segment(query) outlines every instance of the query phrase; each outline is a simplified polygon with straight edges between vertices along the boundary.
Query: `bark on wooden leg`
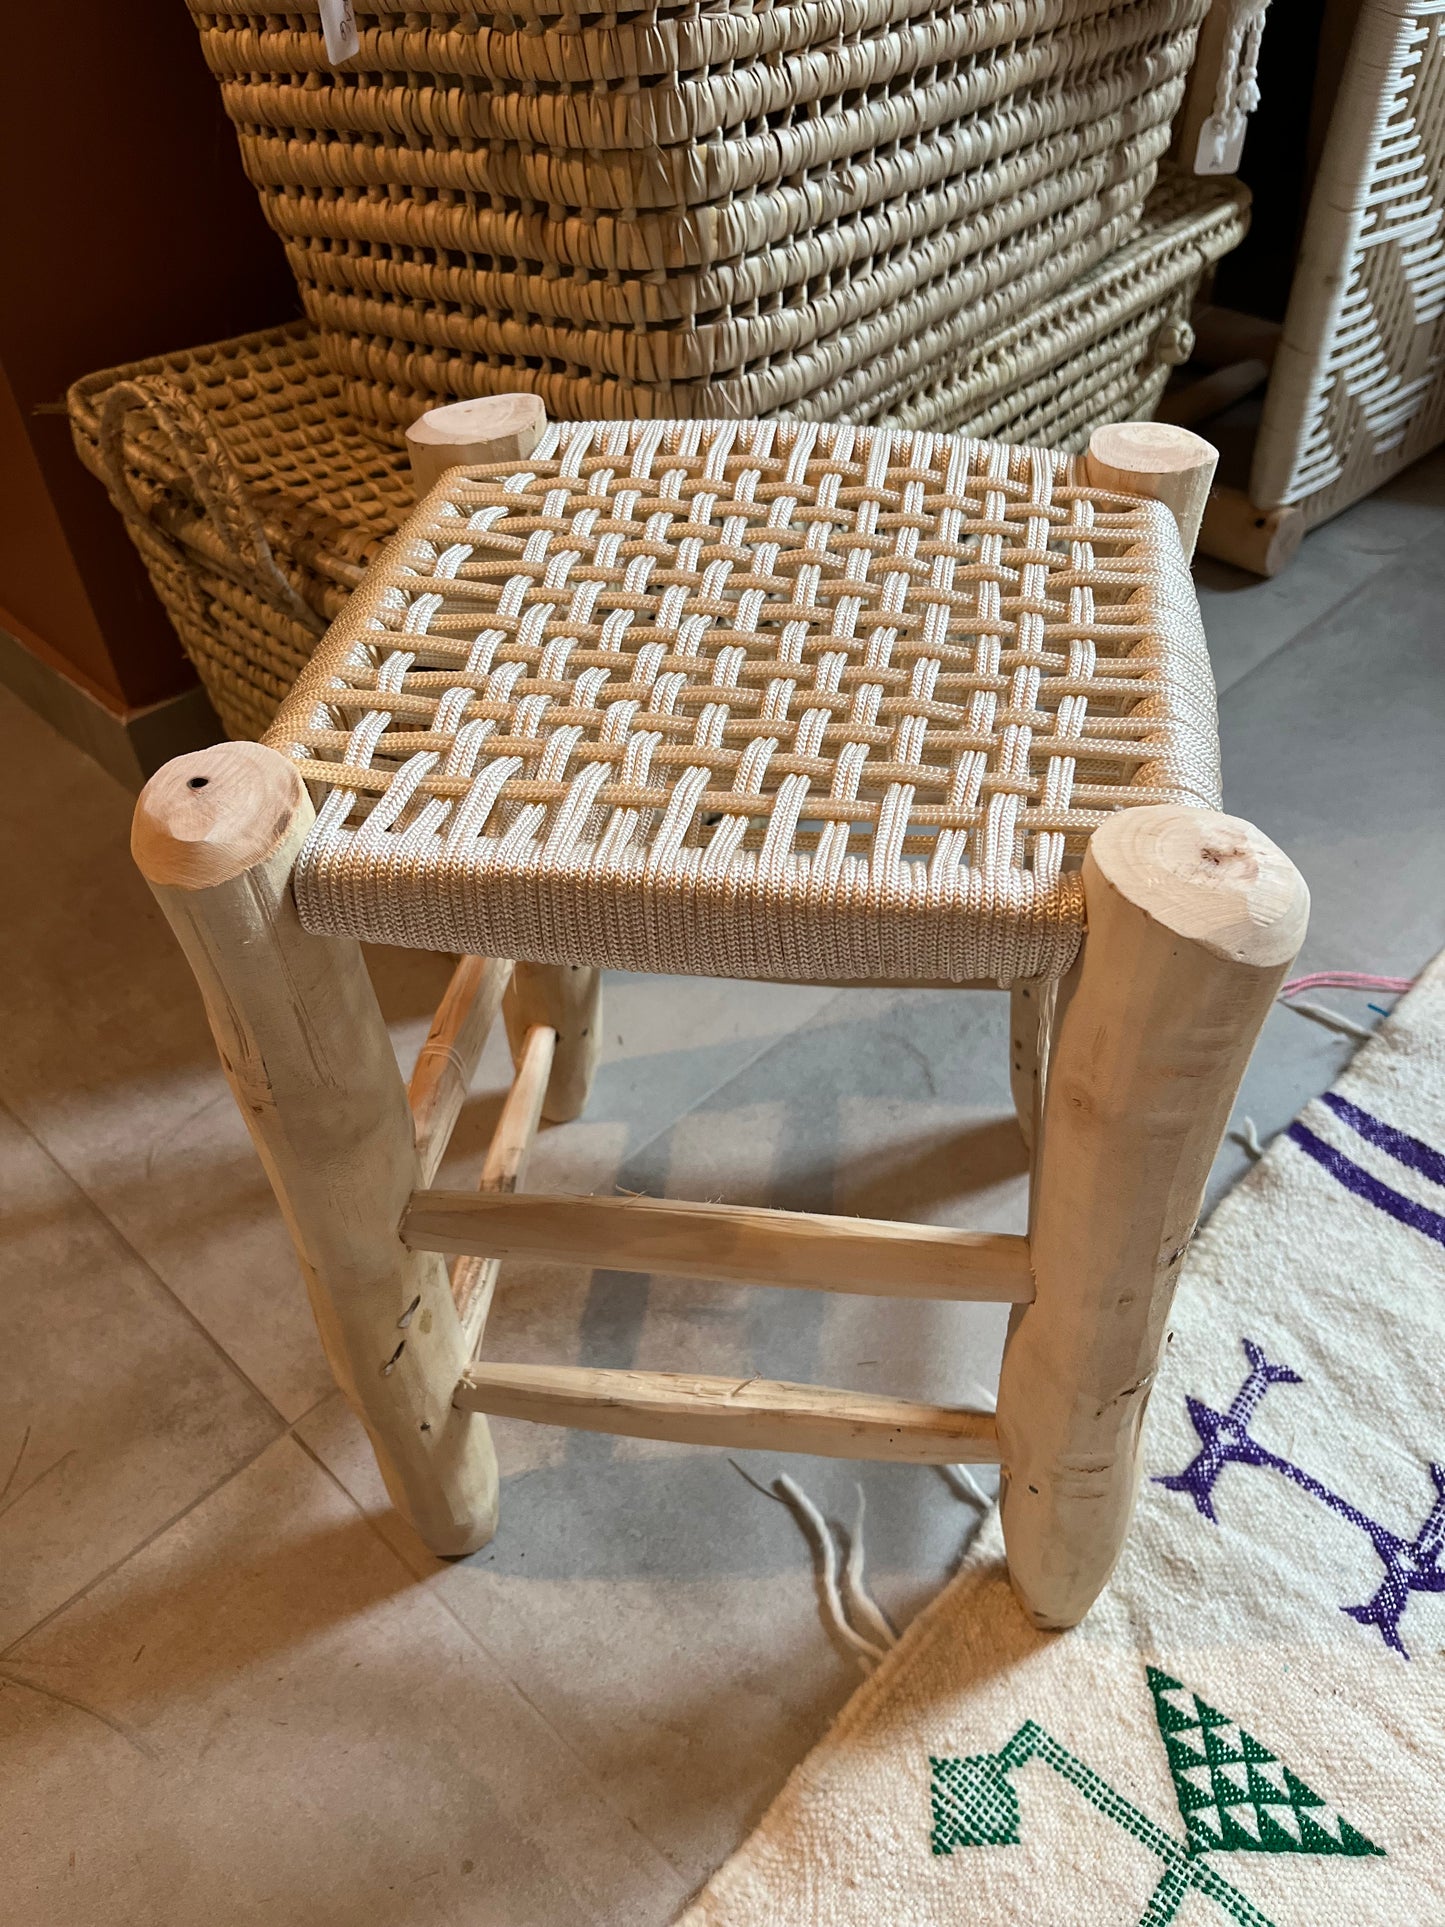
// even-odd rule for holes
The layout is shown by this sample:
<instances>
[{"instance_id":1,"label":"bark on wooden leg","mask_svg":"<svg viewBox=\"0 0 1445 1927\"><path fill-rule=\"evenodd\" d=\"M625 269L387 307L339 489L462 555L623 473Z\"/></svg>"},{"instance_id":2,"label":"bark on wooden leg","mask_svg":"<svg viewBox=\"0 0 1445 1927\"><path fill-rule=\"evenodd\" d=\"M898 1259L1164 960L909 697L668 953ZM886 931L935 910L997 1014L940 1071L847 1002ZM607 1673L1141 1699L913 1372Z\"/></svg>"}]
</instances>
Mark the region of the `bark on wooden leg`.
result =
<instances>
[{"instance_id":1,"label":"bark on wooden leg","mask_svg":"<svg viewBox=\"0 0 1445 1927\"><path fill-rule=\"evenodd\" d=\"M1041 1095L1041 1078L1046 1020L1054 989L1053 983L1024 981L1013 984L1010 989L1010 1082L1016 1116L1025 1147L1032 1151L1035 1142L1037 1113Z\"/></svg>"},{"instance_id":2,"label":"bark on wooden leg","mask_svg":"<svg viewBox=\"0 0 1445 1927\"><path fill-rule=\"evenodd\" d=\"M1083 868L1089 934L1054 1027L1035 1163L1031 1242L1037 1297L1012 1314L999 1390L998 1421L1005 1478L1002 1518L1011 1579L1034 1623L1052 1629L1076 1624L1102 1589L1123 1545L1137 1487L1139 1434L1182 1258L1200 1207L1206 1180L1254 1041L1304 933L1309 901L1304 883L1287 858L1251 825L1206 810L1161 806L1120 811L1095 832Z\"/></svg>"},{"instance_id":3,"label":"bark on wooden leg","mask_svg":"<svg viewBox=\"0 0 1445 1927\"><path fill-rule=\"evenodd\" d=\"M468 1361L442 1257L407 1250L397 1226L420 1175L406 1093L357 943L314 936L300 927L290 886L293 864L312 820L312 807L295 766L274 750L238 741L174 760L153 777L138 800L132 851L195 971L228 1080L270 1178L294 1241L328 1360L339 1385L365 1424L392 1499L437 1555L461 1555L486 1543L494 1530L498 1492L495 1461L485 1421L452 1407L452 1395Z\"/></svg>"},{"instance_id":4,"label":"bark on wooden leg","mask_svg":"<svg viewBox=\"0 0 1445 1927\"><path fill-rule=\"evenodd\" d=\"M536 1025L556 1031L557 1041L542 1114L550 1122L565 1122L582 1114L601 1047L601 979L599 970L576 966L517 963L504 1002L504 1014L514 1063L520 1070L528 1032Z\"/></svg>"}]
</instances>

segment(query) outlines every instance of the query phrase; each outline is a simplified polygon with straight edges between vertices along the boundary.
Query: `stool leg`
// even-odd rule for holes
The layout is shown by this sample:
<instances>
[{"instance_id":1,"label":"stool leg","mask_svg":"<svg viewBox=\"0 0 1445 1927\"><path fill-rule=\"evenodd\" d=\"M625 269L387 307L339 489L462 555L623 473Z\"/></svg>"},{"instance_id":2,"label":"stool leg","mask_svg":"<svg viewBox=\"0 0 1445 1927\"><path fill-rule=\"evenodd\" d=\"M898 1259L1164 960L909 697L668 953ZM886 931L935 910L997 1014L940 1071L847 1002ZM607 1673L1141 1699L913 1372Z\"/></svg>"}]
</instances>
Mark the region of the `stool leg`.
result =
<instances>
[{"instance_id":1,"label":"stool leg","mask_svg":"<svg viewBox=\"0 0 1445 1927\"><path fill-rule=\"evenodd\" d=\"M1045 1027L1054 989L1050 982L1024 981L1010 986L1010 1078L1013 1101L1020 1132L1026 1148L1033 1149L1046 1032Z\"/></svg>"},{"instance_id":2,"label":"stool leg","mask_svg":"<svg viewBox=\"0 0 1445 1927\"><path fill-rule=\"evenodd\" d=\"M151 778L138 801L131 849L196 974L228 1081L287 1219L325 1351L338 1384L365 1424L392 1500L437 1555L461 1555L486 1543L495 1528L498 1474L486 1423L452 1407L452 1394L468 1362L443 1258L406 1249L397 1228L420 1174L405 1091L358 944L312 935L299 922L289 879L314 812L296 767L277 751L238 741L176 759Z\"/></svg>"},{"instance_id":3,"label":"stool leg","mask_svg":"<svg viewBox=\"0 0 1445 1927\"><path fill-rule=\"evenodd\" d=\"M539 1024L557 1032L557 1043L541 1114L551 1122L565 1122L582 1114L602 1044L600 971L585 967L517 962L504 1001L504 1015L514 1064L520 1069L528 1031Z\"/></svg>"},{"instance_id":4,"label":"stool leg","mask_svg":"<svg viewBox=\"0 0 1445 1927\"><path fill-rule=\"evenodd\" d=\"M1040 1627L1063 1628L1081 1619L1105 1583L1123 1545L1138 1483L1140 1430L1182 1258L1200 1207L1206 1180L1255 1039L1304 933L1309 901L1304 883L1284 854L1247 823L1204 810L1169 805L1120 811L1094 833L1083 868L1088 931L1080 960L1064 987L1050 1048L1031 1206L1036 1298L1012 1314L999 1389L998 1423L1005 1478L1002 1519L1011 1579L1025 1610Z\"/></svg>"}]
</instances>

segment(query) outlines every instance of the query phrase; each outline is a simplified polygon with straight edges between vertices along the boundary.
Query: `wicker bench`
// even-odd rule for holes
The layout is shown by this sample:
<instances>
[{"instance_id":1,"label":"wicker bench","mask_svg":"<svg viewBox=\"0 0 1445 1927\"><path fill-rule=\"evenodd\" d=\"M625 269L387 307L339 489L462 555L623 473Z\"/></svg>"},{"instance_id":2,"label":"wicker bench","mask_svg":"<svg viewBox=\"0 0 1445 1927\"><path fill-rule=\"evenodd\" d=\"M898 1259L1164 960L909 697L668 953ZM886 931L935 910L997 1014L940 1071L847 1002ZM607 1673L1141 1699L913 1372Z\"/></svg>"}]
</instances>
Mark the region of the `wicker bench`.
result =
<instances>
[{"instance_id":1,"label":"wicker bench","mask_svg":"<svg viewBox=\"0 0 1445 1927\"><path fill-rule=\"evenodd\" d=\"M1085 457L902 431L783 422L550 424L483 402L461 405L456 455L346 605L262 744L227 744L166 766L139 800L133 849L196 971L230 1081L284 1206L336 1377L367 1424L393 1498L439 1554L469 1552L494 1531L497 1487L484 1413L649 1437L918 1462L1001 1461L1008 1561L1018 1595L1039 1625L1070 1625L1086 1611L1118 1557L1134 1497L1139 1429L1178 1269L1245 1061L1305 925L1306 891L1287 859L1252 826L1220 814L1212 684L1187 565L1215 455L1186 431L1144 426L1100 430ZM816 982L1012 988L1015 1098L1034 1162L1028 1236L635 1198L529 1196L521 1186L538 1118L577 1115L597 1056L601 967ZM489 1363L479 1356L498 1263L516 1255L787 1287L1012 1304L996 1414L775 1381ZM358 938L463 953L406 1096L364 968ZM431 1185L488 1027L504 1005L517 1072L476 1192ZM443 461L448 419L437 420L423 460Z\"/></svg>"}]
</instances>

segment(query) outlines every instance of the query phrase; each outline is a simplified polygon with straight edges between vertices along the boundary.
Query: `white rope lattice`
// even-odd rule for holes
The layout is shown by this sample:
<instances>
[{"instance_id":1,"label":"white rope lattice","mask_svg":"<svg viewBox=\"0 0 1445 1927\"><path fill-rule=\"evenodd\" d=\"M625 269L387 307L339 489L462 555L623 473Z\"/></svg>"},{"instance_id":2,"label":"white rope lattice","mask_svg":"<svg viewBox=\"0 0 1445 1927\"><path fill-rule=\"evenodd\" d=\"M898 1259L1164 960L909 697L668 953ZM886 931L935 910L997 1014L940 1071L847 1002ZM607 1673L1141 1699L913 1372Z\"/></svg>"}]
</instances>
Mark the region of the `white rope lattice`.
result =
<instances>
[{"instance_id":1,"label":"white rope lattice","mask_svg":"<svg viewBox=\"0 0 1445 1927\"><path fill-rule=\"evenodd\" d=\"M1078 948L1082 909L1074 862L1093 826L1121 804L1219 800L1213 690L1193 592L1171 517L1157 505L1087 489L1072 457L942 436L805 422L553 424L528 460L448 475L366 575L266 739L299 759L321 807L295 876L302 917L311 928L404 945L656 971L811 980L960 981L1060 974Z\"/></svg>"},{"instance_id":2,"label":"white rope lattice","mask_svg":"<svg viewBox=\"0 0 1445 1927\"><path fill-rule=\"evenodd\" d=\"M1364 0L1329 126L1254 456L1250 494L1260 506L1300 503L1310 526L1328 519L1436 446L1445 435L1445 0Z\"/></svg>"}]
</instances>

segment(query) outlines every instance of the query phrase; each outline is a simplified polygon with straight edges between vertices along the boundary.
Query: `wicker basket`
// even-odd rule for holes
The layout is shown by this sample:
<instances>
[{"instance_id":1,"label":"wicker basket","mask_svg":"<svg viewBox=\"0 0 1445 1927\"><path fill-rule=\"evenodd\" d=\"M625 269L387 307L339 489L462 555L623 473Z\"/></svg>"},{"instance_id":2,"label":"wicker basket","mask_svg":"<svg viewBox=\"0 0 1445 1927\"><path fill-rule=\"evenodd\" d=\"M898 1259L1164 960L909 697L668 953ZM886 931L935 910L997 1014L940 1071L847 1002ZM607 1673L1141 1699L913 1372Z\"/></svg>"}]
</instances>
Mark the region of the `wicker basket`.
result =
<instances>
[{"instance_id":1,"label":"wicker basket","mask_svg":"<svg viewBox=\"0 0 1445 1927\"><path fill-rule=\"evenodd\" d=\"M559 417L755 415L790 409L883 361L923 368L923 335L957 356L1106 256L1132 234L1180 100L1205 0L795 0L780 6L665 4L612 11L547 0L492 17L452 4L417 14L390 0L357 11L362 51L341 70L326 65L315 4L284 16L190 0L251 175L287 251L328 365L346 378L348 406L372 420L405 423L439 399L532 387Z\"/></svg>"},{"instance_id":2,"label":"wicker basket","mask_svg":"<svg viewBox=\"0 0 1445 1927\"><path fill-rule=\"evenodd\" d=\"M357 423L347 412L343 383L325 364L315 332L299 325L91 375L70 390L70 415L81 459L108 485L226 728L236 736L260 735L322 631L414 499L400 430ZM1173 363L1188 355L1188 312L1201 275L1245 232L1247 196L1236 184L1168 176L1152 196L1135 239L1023 321L1008 324L967 354L947 356L946 344L924 337L925 377L909 372L909 354L879 362L871 406L839 389L800 411L1074 448L1101 422L1150 415Z\"/></svg>"}]
</instances>

